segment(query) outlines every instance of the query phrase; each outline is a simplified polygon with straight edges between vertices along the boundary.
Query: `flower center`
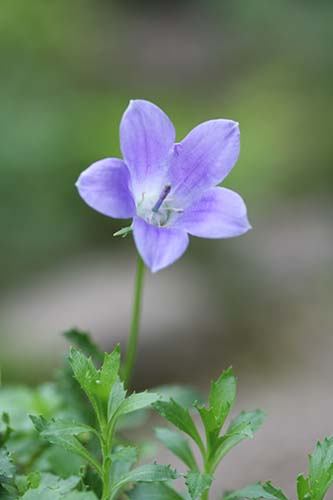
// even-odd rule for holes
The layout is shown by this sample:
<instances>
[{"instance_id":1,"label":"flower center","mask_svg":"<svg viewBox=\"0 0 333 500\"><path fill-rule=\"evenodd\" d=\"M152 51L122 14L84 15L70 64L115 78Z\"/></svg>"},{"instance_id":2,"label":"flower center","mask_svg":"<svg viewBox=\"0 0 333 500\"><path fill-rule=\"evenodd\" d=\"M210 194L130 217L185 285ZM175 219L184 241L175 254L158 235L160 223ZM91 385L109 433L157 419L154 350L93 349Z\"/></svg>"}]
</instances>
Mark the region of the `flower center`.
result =
<instances>
[{"instance_id":1,"label":"flower center","mask_svg":"<svg viewBox=\"0 0 333 500\"><path fill-rule=\"evenodd\" d=\"M153 212L157 213L159 210L162 204L170 192L171 188L171 184L167 184L164 188L159 198L155 204L152 209Z\"/></svg>"},{"instance_id":2,"label":"flower center","mask_svg":"<svg viewBox=\"0 0 333 500\"><path fill-rule=\"evenodd\" d=\"M167 197L169 196L171 189L171 184L166 184L162 190L158 198L154 195L142 193L142 197L137 206L137 214L144 219L150 224L160 227L169 225L176 213L182 212L182 210L175 208L171 205L172 199Z\"/></svg>"}]
</instances>

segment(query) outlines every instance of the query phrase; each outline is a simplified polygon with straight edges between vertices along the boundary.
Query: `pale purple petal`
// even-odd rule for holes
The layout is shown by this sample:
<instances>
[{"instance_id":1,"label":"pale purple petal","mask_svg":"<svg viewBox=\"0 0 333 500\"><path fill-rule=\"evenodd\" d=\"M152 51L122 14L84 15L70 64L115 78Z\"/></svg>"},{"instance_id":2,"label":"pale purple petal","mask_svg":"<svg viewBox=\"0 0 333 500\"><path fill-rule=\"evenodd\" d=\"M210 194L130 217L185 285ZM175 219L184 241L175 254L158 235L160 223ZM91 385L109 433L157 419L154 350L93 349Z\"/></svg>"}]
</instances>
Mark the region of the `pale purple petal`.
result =
<instances>
[{"instance_id":1,"label":"pale purple petal","mask_svg":"<svg viewBox=\"0 0 333 500\"><path fill-rule=\"evenodd\" d=\"M189 243L189 237L184 231L168 228L154 226L149 224L138 216L134 221L133 229L135 242L139 253L147 266L153 272L158 271L170 265L183 255Z\"/></svg>"},{"instance_id":2,"label":"pale purple petal","mask_svg":"<svg viewBox=\"0 0 333 500\"><path fill-rule=\"evenodd\" d=\"M170 167L169 172L169 180L172 187L172 193L176 200L182 200L185 204L197 198L203 191L216 185L222 181L228 174L235 164L239 155L240 143L239 124L230 120L218 119L205 122L194 128L180 143L175 145Z\"/></svg>"},{"instance_id":3,"label":"pale purple petal","mask_svg":"<svg viewBox=\"0 0 333 500\"><path fill-rule=\"evenodd\" d=\"M115 218L130 218L135 215L136 209L129 187L130 176L127 168L125 164L122 160L114 158L107 158L94 163L88 168L82 172L76 184L78 190L80 195L89 206L105 215Z\"/></svg>"},{"instance_id":4,"label":"pale purple petal","mask_svg":"<svg viewBox=\"0 0 333 500\"><path fill-rule=\"evenodd\" d=\"M201 198L185 211L177 220L174 225L175 228L184 230L192 235L207 238L227 238L241 235L251 229L247 216L247 210L244 202L240 195L233 191L225 188L216 187L206 191Z\"/></svg>"},{"instance_id":5,"label":"pale purple petal","mask_svg":"<svg viewBox=\"0 0 333 500\"><path fill-rule=\"evenodd\" d=\"M167 168L167 159L170 153L175 140L175 130L173 124L164 112L157 106L148 101L142 100L132 100L129 105L122 118L120 129L120 140L122 153L125 161L130 171L134 190L135 192L147 183L151 185L156 177L161 177Z\"/></svg>"}]
</instances>

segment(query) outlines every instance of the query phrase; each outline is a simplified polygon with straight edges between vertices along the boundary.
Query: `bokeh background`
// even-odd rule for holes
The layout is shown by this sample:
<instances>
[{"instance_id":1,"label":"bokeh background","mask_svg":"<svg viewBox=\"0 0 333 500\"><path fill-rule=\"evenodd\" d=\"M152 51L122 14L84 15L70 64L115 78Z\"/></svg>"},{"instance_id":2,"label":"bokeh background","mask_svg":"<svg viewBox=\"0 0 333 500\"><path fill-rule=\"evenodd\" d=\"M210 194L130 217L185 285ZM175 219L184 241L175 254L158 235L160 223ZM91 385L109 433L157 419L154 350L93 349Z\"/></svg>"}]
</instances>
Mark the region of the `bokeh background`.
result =
<instances>
[{"instance_id":1,"label":"bokeh background","mask_svg":"<svg viewBox=\"0 0 333 500\"><path fill-rule=\"evenodd\" d=\"M60 333L73 325L90 331L106 350L118 341L125 342L130 313L135 264L135 253L132 238L116 239L111 236L121 225L89 209L78 196L74 184L80 172L96 159L119 155L118 130L120 118L131 98L146 98L161 106L175 122L179 140L198 122L224 116L241 122L241 158L224 185L240 192L246 200L254 231L238 239L213 241L192 238L188 253L171 268L147 277L140 352L136 373L137 388L164 383L192 383L207 391L209 380L232 363L240 379L238 408L264 407L270 416L255 441L243 445L227 460L216 489L240 487L251 481L271 478L293 494L295 473L306 469L306 456L319 438L333 433L332 295L333 233L332 219L333 143L332 137L333 77L333 4L331 0L230 0L131 0L56 0L2 0L0 8L0 163L1 242L0 355L4 383L35 383L50 376L68 348Z\"/></svg>"}]
</instances>

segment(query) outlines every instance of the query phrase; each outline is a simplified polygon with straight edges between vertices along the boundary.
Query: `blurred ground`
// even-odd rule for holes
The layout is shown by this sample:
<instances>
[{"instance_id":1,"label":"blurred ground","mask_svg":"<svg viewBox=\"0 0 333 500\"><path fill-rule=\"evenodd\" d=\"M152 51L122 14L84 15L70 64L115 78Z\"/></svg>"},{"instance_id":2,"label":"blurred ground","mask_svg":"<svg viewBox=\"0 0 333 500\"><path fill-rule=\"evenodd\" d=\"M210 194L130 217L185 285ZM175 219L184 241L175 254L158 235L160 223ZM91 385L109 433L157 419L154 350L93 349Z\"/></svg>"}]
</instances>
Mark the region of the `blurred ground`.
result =
<instances>
[{"instance_id":1,"label":"blurred ground","mask_svg":"<svg viewBox=\"0 0 333 500\"><path fill-rule=\"evenodd\" d=\"M221 474L221 485L231 489L255 480L271 478L292 493L294 476L306 467L306 453L313 449L316 439L333 433L331 386L333 371L331 363L333 315L331 306L333 246L332 163L333 149L330 111L333 99L332 29L333 7L332 2L244 0L225 2L185 0L168 3L144 1L118 2L79 0L57 2L5 0L1 4L0 53L3 69L0 84L0 173L0 222L2 227L0 301L0 358L4 381L35 382L49 376L67 346L58 333L74 325L91 330L107 350L117 340L125 342L132 297L134 250L131 238L115 240L111 235L120 225L92 211L79 198L73 185L81 170L98 158L119 155L118 122L130 98L141 97L157 102L176 124L179 140L198 122L217 117L233 118L241 123L241 158L225 185L238 191L245 197L254 231L233 241L205 241L192 238L190 250L175 266L147 279L141 344L136 376L137 387L173 382L193 382L206 391L209 380L231 363L240 378L239 407L261 407L269 411L268 423L255 440L234 451Z\"/></svg>"}]
</instances>

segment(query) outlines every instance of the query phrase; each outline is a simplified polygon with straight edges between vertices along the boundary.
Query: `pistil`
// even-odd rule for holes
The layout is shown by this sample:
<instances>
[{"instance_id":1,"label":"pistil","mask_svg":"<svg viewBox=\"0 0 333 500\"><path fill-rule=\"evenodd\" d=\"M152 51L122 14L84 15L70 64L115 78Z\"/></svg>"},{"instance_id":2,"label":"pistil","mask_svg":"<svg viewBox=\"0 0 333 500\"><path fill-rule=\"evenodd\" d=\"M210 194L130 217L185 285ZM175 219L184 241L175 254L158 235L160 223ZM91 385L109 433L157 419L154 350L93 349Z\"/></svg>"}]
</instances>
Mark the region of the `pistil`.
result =
<instances>
[{"instance_id":1,"label":"pistil","mask_svg":"<svg viewBox=\"0 0 333 500\"><path fill-rule=\"evenodd\" d=\"M159 210L162 204L170 192L171 188L171 184L167 184L163 189L156 203L153 207L152 210L156 214Z\"/></svg>"}]
</instances>

